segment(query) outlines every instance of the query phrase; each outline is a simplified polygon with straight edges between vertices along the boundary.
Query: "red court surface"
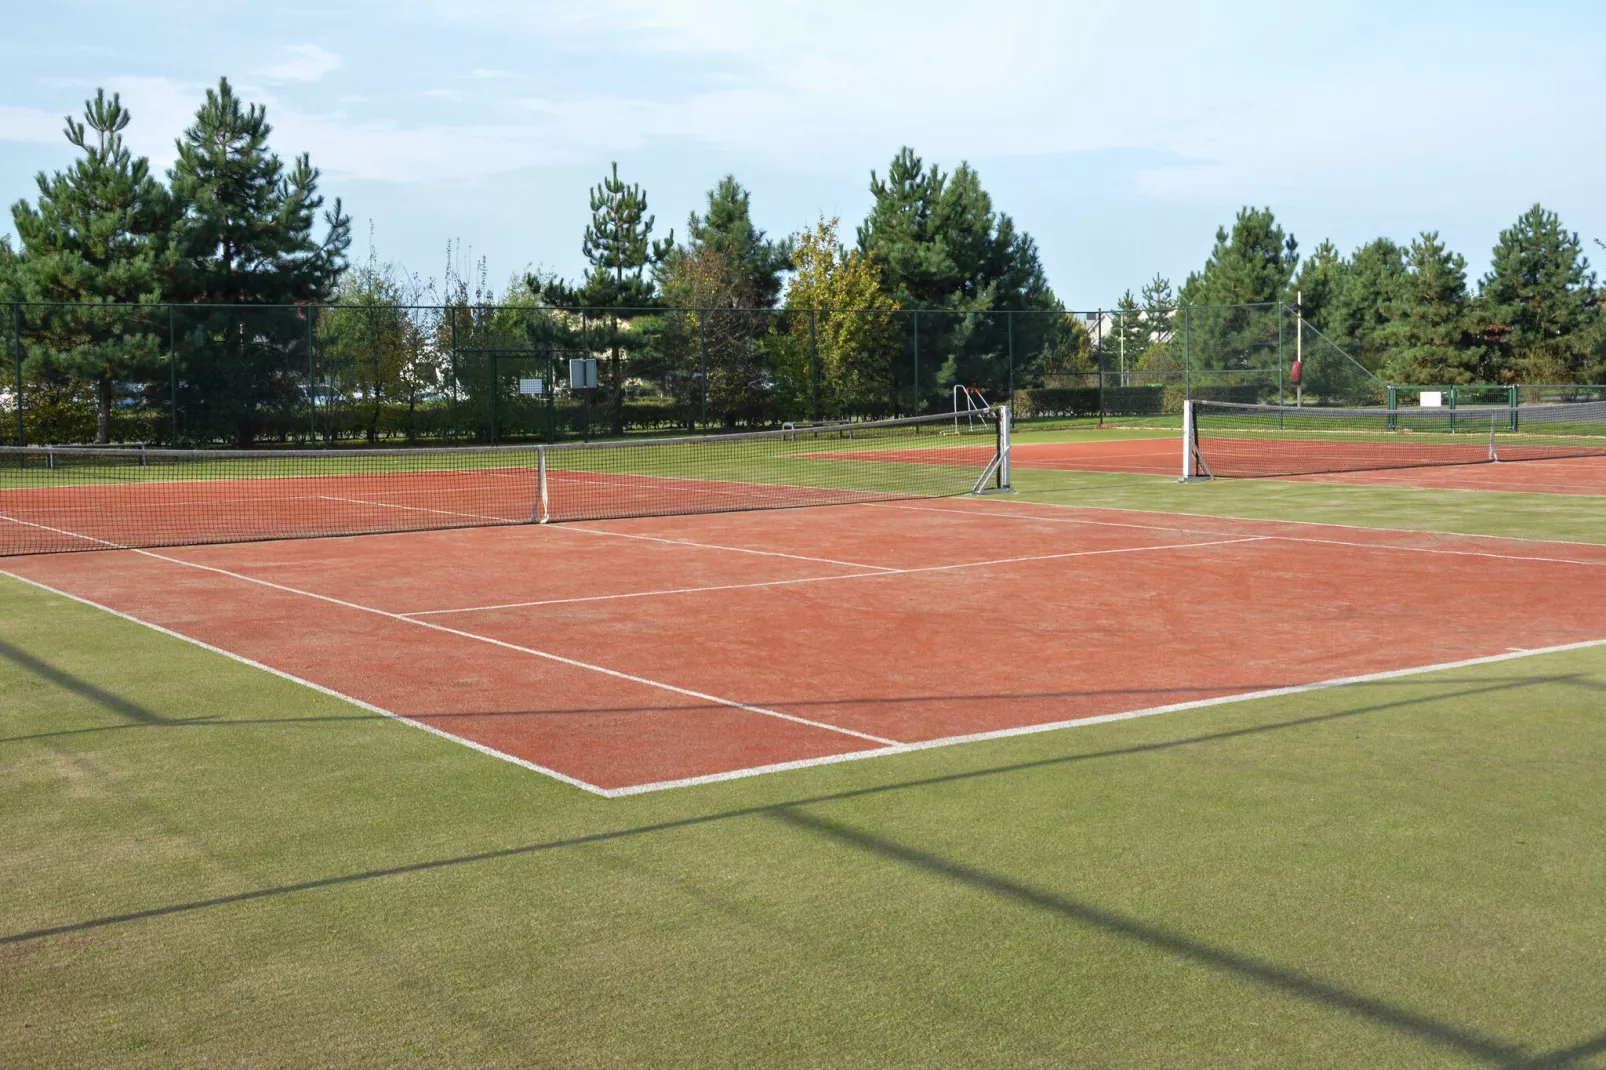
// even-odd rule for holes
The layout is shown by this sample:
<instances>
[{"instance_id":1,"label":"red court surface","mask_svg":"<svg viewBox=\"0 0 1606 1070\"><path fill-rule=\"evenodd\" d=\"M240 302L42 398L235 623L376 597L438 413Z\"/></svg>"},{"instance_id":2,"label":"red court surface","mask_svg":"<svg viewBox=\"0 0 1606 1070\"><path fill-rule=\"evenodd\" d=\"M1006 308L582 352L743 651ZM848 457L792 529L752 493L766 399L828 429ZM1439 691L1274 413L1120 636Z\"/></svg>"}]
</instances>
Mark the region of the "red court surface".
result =
<instances>
[{"instance_id":1,"label":"red court surface","mask_svg":"<svg viewBox=\"0 0 1606 1070\"><path fill-rule=\"evenodd\" d=\"M1317 482L1436 489L1476 490L1596 496L1606 495L1606 457L1512 461L1500 463L1474 463L1274 477L1299 482ZM1059 443L1016 443L1011 452L1012 467L1023 469L1180 475L1182 462L1180 436L1171 438ZM1318 453L1332 448L1326 443L1253 443L1254 452L1296 449L1303 445ZM1469 453L1480 456L1486 449L1480 445L1468 445ZM1276 463L1276 454L1265 454L1270 463Z\"/></svg>"},{"instance_id":2,"label":"red court surface","mask_svg":"<svg viewBox=\"0 0 1606 1070\"><path fill-rule=\"evenodd\" d=\"M747 513L21 557L4 561L3 570L366 704L601 794L614 795L1169 708L1274 690L1606 639L1606 547L1037 505L1004 499L947 499Z\"/></svg>"}]
</instances>

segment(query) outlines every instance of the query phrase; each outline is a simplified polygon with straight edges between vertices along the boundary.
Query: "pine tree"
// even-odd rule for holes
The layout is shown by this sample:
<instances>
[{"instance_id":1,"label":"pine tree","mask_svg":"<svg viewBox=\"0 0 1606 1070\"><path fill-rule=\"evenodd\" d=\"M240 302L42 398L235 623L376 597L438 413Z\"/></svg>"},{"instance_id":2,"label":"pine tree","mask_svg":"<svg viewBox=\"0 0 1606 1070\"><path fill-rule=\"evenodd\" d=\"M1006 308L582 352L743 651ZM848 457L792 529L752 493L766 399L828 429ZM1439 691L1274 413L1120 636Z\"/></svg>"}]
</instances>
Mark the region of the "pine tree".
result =
<instances>
[{"instance_id":1,"label":"pine tree","mask_svg":"<svg viewBox=\"0 0 1606 1070\"><path fill-rule=\"evenodd\" d=\"M202 423L201 432L229 434L239 446L252 443L268 410L293 403L312 384L304 382L308 363L306 314L274 309L251 312L237 306L280 306L329 301L346 266L351 224L337 198L332 210L322 212L323 238L314 235L324 201L318 190L319 173L303 153L288 167L267 145L272 128L261 105L245 105L223 78L177 143L178 158L170 172L173 193L183 212L174 231L182 257L180 282L184 296L193 302L237 307L210 310L189 320L189 329L206 340L184 371L193 416Z\"/></svg>"},{"instance_id":2,"label":"pine tree","mask_svg":"<svg viewBox=\"0 0 1606 1070\"><path fill-rule=\"evenodd\" d=\"M591 223L586 227L582 251L593 267L578 296L587 307L614 310L608 321L608 335L602 340L610 353L607 381L611 431L616 435L624 432L624 369L622 355L627 342L620 329L620 313L651 308L658 302L655 287L645 271L663 262L674 248L673 231L663 241L650 238L656 218L648 214L648 202L639 184L627 184L620 178L616 161L610 174L590 192Z\"/></svg>"},{"instance_id":3,"label":"pine tree","mask_svg":"<svg viewBox=\"0 0 1606 1070\"><path fill-rule=\"evenodd\" d=\"M1296 276L1290 285L1302 305L1304 318L1330 337L1335 337L1332 310L1341 292L1348 270L1348 263L1330 240L1323 240L1311 255L1303 260Z\"/></svg>"},{"instance_id":4,"label":"pine tree","mask_svg":"<svg viewBox=\"0 0 1606 1070\"><path fill-rule=\"evenodd\" d=\"M12 274L19 294L31 301L106 305L158 302L170 273L167 237L172 205L165 189L150 175L148 160L134 157L121 137L131 118L116 93L108 100L101 89L86 103L82 121L66 117L65 136L82 154L67 171L37 176L38 205L20 201L11 210L22 248ZM92 391L96 413L96 442L109 442L115 388L153 374L159 359L159 342L149 315L114 308L44 311L28 360L29 374L62 377L71 385Z\"/></svg>"},{"instance_id":5,"label":"pine tree","mask_svg":"<svg viewBox=\"0 0 1606 1070\"><path fill-rule=\"evenodd\" d=\"M1577 234L1564 230L1557 215L1536 204L1502 233L1493 251L1491 271L1482 281L1479 305L1488 319L1502 371L1524 382L1571 382L1587 375L1592 359L1592 330L1599 315L1600 297Z\"/></svg>"},{"instance_id":6,"label":"pine tree","mask_svg":"<svg viewBox=\"0 0 1606 1070\"><path fill-rule=\"evenodd\" d=\"M872 171L870 188L874 201L866 220L858 229L859 250L880 263L890 293L903 307L963 310L1036 310L1057 308L1032 237L1017 230L1010 216L996 212L974 169L964 162L949 176L934 164L929 167L907 146L894 157L884 181Z\"/></svg>"},{"instance_id":7,"label":"pine tree","mask_svg":"<svg viewBox=\"0 0 1606 1070\"><path fill-rule=\"evenodd\" d=\"M1388 307L1389 320L1378 335L1389 347L1383 365L1390 381L1421 384L1462 384L1494 380L1488 351L1482 344L1467 290L1465 257L1448 250L1436 232L1426 232L1413 241L1406 254L1397 294Z\"/></svg>"},{"instance_id":8,"label":"pine tree","mask_svg":"<svg viewBox=\"0 0 1606 1070\"><path fill-rule=\"evenodd\" d=\"M1271 209L1242 208L1239 212L1231 229L1218 228L1212 253L1201 271L1190 275L1180 293L1184 305L1233 305L1276 302L1286 298L1299 261L1296 239L1277 223Z\"/></svg>"},{"instance_id":9,"label":"pine tree","mask_svg":"<svg viewBox=\"0 0 1606 1070\"><path fill-rule=\"evenodd\" d=\"M1282 359L1278 342L1282 308L1276 303L1294 299L1293 281L1299 260L1296 240L1277 223L1271 210L1246 207L1240 210L1231 229L1218 228L1212 253L1202 269L1190 275L1181 292L1188 328L1188 358L1194 368L1235 372L1256 371L1259 376L1275 376ZM1220 380L1223 386L1244 382L1243 376Z\"/></svg>"},{"instance_id":10,"label":"pine tree","mask_svg":"<svg viewBox=\"0 0 1606 1070\"><path fill-rule=\"evenodd\" d=\"M1046 281L1035 242L1007 215L996 211L975 170L963 162L950 174L924 162L907 146L892 159L885 180L872 171L870 187L874 202L858 233L859 251L881 267L884 288L900 306L912 310L940 310L948 315L919 315L917 362L915 315L907 316L908 336L893 361L890 380L914 388L916 403L934 387L975 386L994 391L1002 389L1007 372L1006 351L1013 341L1017 374L1028 378L1047 356L1057 331L1056 317L983 315L990 312L1057 312L1059 304ZM922 382L912 385L913 371L918 363Z\"/></svg>"},{"instance_id":11,"label":"pine tree","mask_svg":"<svg viewBox=\"0 0 1606 1070\"><path fill-rule=\"evenodd\" d=\"M332 210L323 213L324 238L313 235L324 201L318 190L319 174L306 154L298 155L288 169L267 144L272 128L261 105L245 105L223 78L216 90L209 90L193 124L177 142L178 158L170 174L174 194L184 210L179 225L190 297L200 301L261 304L284 304L328 301L346 265L345 255L350 243L350 222L337 198Z\"/></svg>"},{"instance_id":12,"label":"pine tree","mask_svg":"<svg viewBox=\"0 0 1606 1070\"><path fill-rule=\"evenodd\" d=\"M1100 364L1105 374L1128 372L1137 366L1153 338L1153 326L1149 315L1129 288L1117 302L1116 308L1108 314L1100 352Z\"/></svg>"},{"instance_id":13,"label":"pine tree","mask_svg":"<svg viewBox=\"0 0 1606 1070\"><path fill-rule=\"evenodd\" d=\"M726 265L738 306L751 309L773 308L781 293L781 275L791 267L791 243L786 241L772 241L751 222L750 195L733 176L727 174L709 194L707 213L700 217L694 211L688 219L688 243L665 261L666 267L682 256L697 257L705 251Z\"/></svg>"},{"instance_id":14,"label":"pine tree","mask_svg":"<svg viewBox=\"0 0 1606 1070\"><path fill-rule=\"evenodd\" d=\"M1319 327L1344 350L1374 372L1381 366L1388 343L1381 335L1388 323L1405 272L1404 251L1390 239L1381 237L1358 248L1347 263L1340 288L1330 304L1330 312Z\"/></svg>"},{"instance_id":15,"label":"pine tree","mask_svg":"<svg viewBox=\"0 0 1606 1070\"><path fill-rule=\"evenodd\" d=\"M1141 288L1142 305L1152 326L1151 337L1154 342L1168 342L1174 328L1174 316L1177 306L1177 299L1170 280L1158 274Z\"/></svg>"},{"instance_id":16,"label":"pine tree","mask_svg":"<svg viewBox=\"0 0 1606 1070\"><path fill-rule=\"evenodd\" d=\"M658 278L664 301L672 307L697 310L671 319L661 350L695 357L695 367L680 369L680 378L694 378L697 372L707 376L706 401L728 427L742 419L757 421L769 418L771 403L785 401L773 395L785 392L783 380L770 365L776 348L765 343L777 321L769 312L780 295L781 275L791 264L790 243L770 241L752 222L749 193L729 174L709 193L706 215L690 214L687 243L669 253L659 265Z\"/></svg>"}]
</instances>

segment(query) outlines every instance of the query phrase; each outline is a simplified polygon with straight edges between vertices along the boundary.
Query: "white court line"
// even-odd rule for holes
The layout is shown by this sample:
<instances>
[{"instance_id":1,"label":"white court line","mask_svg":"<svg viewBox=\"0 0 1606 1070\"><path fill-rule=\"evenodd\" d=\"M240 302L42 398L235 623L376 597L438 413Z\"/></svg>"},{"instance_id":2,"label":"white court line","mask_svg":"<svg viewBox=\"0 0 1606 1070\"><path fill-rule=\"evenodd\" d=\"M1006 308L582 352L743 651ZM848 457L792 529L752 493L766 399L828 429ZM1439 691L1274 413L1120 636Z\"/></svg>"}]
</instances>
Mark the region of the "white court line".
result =
<instances>
[{"instance_id":1,"label":"white court line","mask_svg":"<svg viewBox=\"0 0 1606 1070\"><path fill-rule=\"evenodd\" d=\"M1404 546L1387 543L1350 541L1271 533L1258 538L1306 544L1321 544L1397 552L1476 557L1514 561L1526 561L1596 567L1606 566L1606 559L1597 561L1440 548ZM1056 517L1014 512L1003 512L982 506L980 513L973 509L941 509L888 503L880 507L949 514L1034 522L1057 523L1195 534L1234 535L1239 533L1153 524L1136 524L1065 517ZM1430 532L1413 532L1428 537L1464 537L1453 533ZM1330 525L1351 530L1387 530L1396 533L1407 533L1400 529L1368 529L1342 525ZM1561 545L1585 546L1594 544L1571 543L1557 543ZM1277 524L1285 521L1257 521L1268 524ZM1079 508L1051 506L1048 508Z\"/></svg>"},{"instance_id":2,"label":"white court line","mask_svg":"<svg viewBox=\"0 0 1606 1070\"><path fill-rule=\"evenodd\" d=\"M114 549L129 549L125 545L63 529L6 515L0 514L1 519L20 525L47 531L65 536L99 544Z\"/></svg>"},{"instance_id":3,"label":"white court line","mask_svg":"<svg viewBox=\"0 0 1606 1070\"><path fill-rule=\"evenodd\" d=\"M383 708L198 639L12 572L0 569L0 573L20 582L96 609L281 678L296 683L364 709L466 746L488 755L545 775L597 795L609 796L608 790L550 768L513 756L477 742Z\"/></svg>"},{"instance_id":4,"label":"white court line","mask_svg":"<svg viewBox=\"0 0 1606 1070\"><path fill-rule=\"evenodd\" d=\"M1197 548L1260 541L1270 537L1262 536L1236 536L1231 538L1201 542L1075 551L906 568L888 568L878 571L826 576L807 577L746 583L656 590L499 604L482 606L414 611L399 615L409 617L464 613L626 599L676 594L699 593L896 576L1070 558Z\"/></svg>"},{"instance_id":5,"label":"white court line","mask_svg":"<svg viewBox=\"0 0 1606 1070\"><path fill-rule=\"evenodd\" d=\"M1102 715L905 743L890 743L886 746L812 758L750 767L713 774L613 788L602 788L381 708L193 638L30 579L0 570L12 578L184 641L391 718L604 797L614 798L721 782L772 773L977 742L1016 737L1260 699L1278 697L1520 659L1529 657L1606 646L1606 639L1591 640L1355 676ZM243 578L271 587L279 585Z\"/></svg>"},{"instance_id":6,"label":"white court line","mask_svg":"<svg viewBox=\"0 0 1606 1070\"><path fill-rule=\"evenodd\" d=\"M612 531L583 527L575 523L551 524L552 530L583 532L594 535L630 539L771 557L776 557L886 572L895 572L899 570L885 566L787 553L705 543L689 540Z\"/></svg>"},{"instance_id":7,"label":"white court line","mask_svg":"<svg viewBox=\"0 0 1606 1070\"><path fill-rule=\"evenodd\" d=\"M754 767L720 773L607 789L603 793L611 798L721 782L765 774L972 743L1030 735L1267 698L1283 697L1358 684L1369 683L1514 660L1533 656L1606 646L1606 638L1348 677L1109 714L948 737Z\"/></svg>"},{"instance_id":8,"label":"white court line","mask_svg":"<svg viewBox=\"0 0 1606 1070\"><path fill-rule=\"evenodd\" d=\"M318 495L320 499L356 504L361 504L385 508L475 519L494 521L501 524L513 524L530 523L526 518L511 518L492 515L405 505L394 503L325 495Z\"/></svg>"},{"instance_id":9,"label":"white court line","mask_svg":"<svg viewBox=\"0 0 1606 1070\"><path fill-rule=\"evenodd\" d=\"M793 722L886 745L896 745L897 741L708 694L524 646L379 609L257 578L230 570L171 557L148 550L134 548L133 553L178 565L229 577L235 579L456 636L574 667L716 704Z\"/></svg>"}]
</instances>

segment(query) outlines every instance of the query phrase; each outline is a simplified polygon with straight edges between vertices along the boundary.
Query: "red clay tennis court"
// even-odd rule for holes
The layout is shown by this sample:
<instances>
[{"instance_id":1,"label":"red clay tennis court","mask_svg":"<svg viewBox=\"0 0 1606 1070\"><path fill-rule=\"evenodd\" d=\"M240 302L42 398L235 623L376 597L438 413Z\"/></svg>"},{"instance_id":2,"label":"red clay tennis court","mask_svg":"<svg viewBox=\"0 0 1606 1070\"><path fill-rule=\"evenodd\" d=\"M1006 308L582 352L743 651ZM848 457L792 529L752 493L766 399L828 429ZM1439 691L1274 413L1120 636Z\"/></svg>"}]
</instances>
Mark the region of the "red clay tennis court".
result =
<instances>
[{"instance_id":1,"label":"red clay tennis court","mask_svg":"<svg viewBox=\"0 0 1606 1070\"><path fill-rule=\"evenodd\" d=\"M3 564L9 573L220 650L609 796L1205 703L1287 688L1606 639L1606 547L1036 505L1005 498L956 498L796 509L19 557ZM1468 596L1499 590L1498 606Z\"/></svg>"}]
</instances>

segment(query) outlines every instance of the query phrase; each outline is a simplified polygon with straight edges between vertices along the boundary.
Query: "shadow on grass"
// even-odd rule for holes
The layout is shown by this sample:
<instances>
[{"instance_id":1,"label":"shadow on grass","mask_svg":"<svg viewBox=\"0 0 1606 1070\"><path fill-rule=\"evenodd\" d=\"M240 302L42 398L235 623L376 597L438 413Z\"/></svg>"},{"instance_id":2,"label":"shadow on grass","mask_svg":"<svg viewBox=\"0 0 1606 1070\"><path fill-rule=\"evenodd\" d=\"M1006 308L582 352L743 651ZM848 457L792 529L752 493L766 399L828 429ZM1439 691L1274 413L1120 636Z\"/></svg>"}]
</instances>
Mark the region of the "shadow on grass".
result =
<instances>
[{"instance_id":1,"label":"shadow on grass","mask_svg":"<svg viewBox=\"0 0 1606 1070\"><path fill-rule=\"evenodd\" d=\"M1 641L0 656L74 693L87 698L128 719L123 723L0 737L0 746L5 744L148 727L218 727L292 725L389 720L385 714L369 713L253 718L202 717L192 718L165 718L120 698ZM754 704L772 710L792 712L860 707L892 707L932 703L961 703L983 705L1097 698L1162 699L1166 704L1241 695L1288 686L1286 682L1252 682L1220 687L1131 688L999 693L936 694L777 701L756 700ZM661 705L465 711L406 715L411 719L435 725L461 720L566 716L607 716L729 709L721 703L690 703L671 707ZM1403 678L1389 682L1391 686L1440 686L1440 681ZM1576 676L1550 679L1579 686L1606 689L1606 687ZM1086 711L1088 717L1132 711L1124 709ZM1028 720L1021 727L1032 727Z\"/></svg>"},{"instance_id":2,"label":"shadow on grass","mask_svg":"<svg viewBox=\"0 0 1606 1070\"><path fill-rule=\"evenodd\" d=\"M211 722L213 718L197 719L175 719L166 717L57 667L13 645L0 640L0 657L62 689L89 701L124 719L124 724L109 727L175 726ZM74 731L95 731L104 729L83 729Z\"/></svg>"},{"instance_id":3,"label":"shadow on grass","mask_svg":"<svg viewBox=\"0 0 1606 1070\"><path fill-rule=\"evenodd\" d=\"M1042 889L787 806L770 809L767 816L875 857L909 866L936 877L1142 945L1159 950L1327 1008L1348 1012L1371 1022L1497 1065L1519 1064L1527 1057L1520 1047L1303 974L1271 962L1220 947L1096 905Z\"/></svg>"},{"instance_id":4,"label":"shadow on grass","mask_svg":"<svg viewBox=\"0 0 1606 1070\"><path fill-rule=\"evenodd\" d=\"M0 936L0 947L129 923L311 891L622 840L759 815L1030 908L1048 912L1126 940L1173 954L1327 1008L1348 1012L1373 1023L1493 1065L1516 1067L1568 1067L1606 1051L1606 1034L1566 1048L1532 1056L1522 1048L1255 957L1212 945L1142 920L958 862L809 813L801 808L908 790L1208 744L1443 701L1546 685L1582 686L1596 691L1602 686L1577 674L1482 680L1471 686L1272 723L872 786L542 842L274 886ZM121 707L132 705L94 688L93 694ZM66 675L30 658L56 678ZM135 706L147 718L156 716Z\"/></svg>"},{"instance_id":5,"label":"shadow on grass","mask_svg":"<svg viewBox=\"0 0 1606 1070\"><path fill-rule=\"evenodd\" d=\"M1573 1046L1552 1051L1517 1064L1525 1070L1547 1070L1579 1066L1584 1060L1596 1055L1606 1053L1606 1032Z\"/></svg>"}]
</instances>

